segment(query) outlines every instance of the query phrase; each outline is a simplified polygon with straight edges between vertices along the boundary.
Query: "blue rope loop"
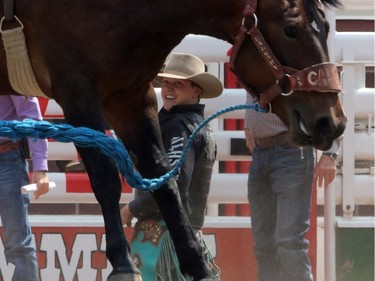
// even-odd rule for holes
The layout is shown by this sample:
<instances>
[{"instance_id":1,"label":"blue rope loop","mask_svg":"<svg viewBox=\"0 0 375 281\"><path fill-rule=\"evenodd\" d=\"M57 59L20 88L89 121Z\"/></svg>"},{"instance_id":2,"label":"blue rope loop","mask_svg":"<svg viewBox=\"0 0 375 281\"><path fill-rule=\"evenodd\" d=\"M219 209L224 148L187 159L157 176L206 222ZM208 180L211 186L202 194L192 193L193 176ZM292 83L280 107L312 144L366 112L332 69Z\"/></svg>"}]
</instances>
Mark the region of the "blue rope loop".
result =
<instances>
[{"instance_id":1,"label":"blue rope loop","mask_svg":"<svg viewBox=\"0 0 375 281\"><path fill-rule=\"evenodd\" d=\"M37 121L26 118L23 122L14 120L10 121L0 120L0 136L8 138L15 141L25 137L36 139L44 139L51 138L64 143L72 142L79 147L90 147L99 149L107 156L115 159L117 165L120 172L126 179L129 185L140 190L155 190L165 183L176 174L178 170L182 165L186 155L195 137L201 129L214 119L219 116L228 112L236 110L248 109L255 110L259 112L267 112L267 110L262 108L257 104L249 105L244 104L231 106L220 110L201 122L191 135L186 145L178 162L174 168L159 178L147 179L143 178L135 168L132 162L129 154L122 142L108 136L102 132L83 127L76 127L66 124L52 124L46 121Z\"/></svg>"}]
</instances>

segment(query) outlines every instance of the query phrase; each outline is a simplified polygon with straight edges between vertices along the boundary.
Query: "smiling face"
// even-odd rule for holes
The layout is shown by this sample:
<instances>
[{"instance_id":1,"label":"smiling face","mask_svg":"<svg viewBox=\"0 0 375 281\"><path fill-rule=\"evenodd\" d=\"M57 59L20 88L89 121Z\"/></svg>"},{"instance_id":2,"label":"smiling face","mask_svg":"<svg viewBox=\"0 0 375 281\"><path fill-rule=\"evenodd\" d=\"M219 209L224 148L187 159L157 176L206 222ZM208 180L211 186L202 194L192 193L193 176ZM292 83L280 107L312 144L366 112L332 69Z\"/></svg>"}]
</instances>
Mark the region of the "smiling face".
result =
<instances>
[{"instance_id":1,"label":"smiling face","mask_svg":"<svg viewBox=\"0 0 375 281\"><path fill-rule=\"evenodd\" d=\"M199 96L201 92L200 87L196 84L188 80L168 78L164 77L162 83L161 90L161 94L163 102L163 106L165 110L169 111L173 106L178 105L196 104L199 103Z\"/></svg>"}]
</instances>

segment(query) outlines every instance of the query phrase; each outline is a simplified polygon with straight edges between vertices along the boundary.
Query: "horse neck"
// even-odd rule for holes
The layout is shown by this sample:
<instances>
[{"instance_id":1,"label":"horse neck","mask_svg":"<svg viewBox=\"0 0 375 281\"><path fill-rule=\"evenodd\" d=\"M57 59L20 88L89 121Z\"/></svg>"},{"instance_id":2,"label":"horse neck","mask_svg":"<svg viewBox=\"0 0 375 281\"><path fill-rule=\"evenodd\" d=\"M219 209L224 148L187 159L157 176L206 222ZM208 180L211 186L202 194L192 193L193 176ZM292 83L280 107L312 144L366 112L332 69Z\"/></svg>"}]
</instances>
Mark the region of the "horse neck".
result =
<instances>
[{"instance_id":1,"label":"horse neck","mask_svg":"<svg viewBox=\"0 0 375 281\"><path fill-rule=\"evenodd\" d=\"M189 0L188 6L191 7L189 14L190 18L186 27L187 34L191 33L211 36L233 43L234 41L242 21L244 5L244 0Z\"/></svg>"}]
</instances>

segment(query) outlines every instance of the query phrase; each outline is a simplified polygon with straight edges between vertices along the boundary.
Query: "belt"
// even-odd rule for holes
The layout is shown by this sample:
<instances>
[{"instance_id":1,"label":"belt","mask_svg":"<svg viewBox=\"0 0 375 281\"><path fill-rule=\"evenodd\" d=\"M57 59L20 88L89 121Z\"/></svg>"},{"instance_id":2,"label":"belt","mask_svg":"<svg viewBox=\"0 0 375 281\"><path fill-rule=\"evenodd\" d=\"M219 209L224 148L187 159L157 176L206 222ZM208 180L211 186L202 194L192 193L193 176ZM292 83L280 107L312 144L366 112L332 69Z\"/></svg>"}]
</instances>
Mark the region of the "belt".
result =
<instances>
[{"instance_id":1,"label":"belt","mask_svg":"<svg viewBox=\"0 0 375 281\"><path fill-rule=\"evenodd\" d=\"M258 147L263 148L268 148L284 144L286 144L290 143L290 136L287 134L289 133L282 133L282 134L274 136L269 137L255 138L255 143Z\"/></svg>"},{"instance_id":2,"label":"belt","mask_svg":"<svg viewBox=\"0 0 375 281\"><path fill-rule=\"evenodd\" d=\"M20 143L18 142L10 142L12 141L8 142L0 143L0 153L3 153L16 149L20 147Z\"/></svg>"}]
</instances>

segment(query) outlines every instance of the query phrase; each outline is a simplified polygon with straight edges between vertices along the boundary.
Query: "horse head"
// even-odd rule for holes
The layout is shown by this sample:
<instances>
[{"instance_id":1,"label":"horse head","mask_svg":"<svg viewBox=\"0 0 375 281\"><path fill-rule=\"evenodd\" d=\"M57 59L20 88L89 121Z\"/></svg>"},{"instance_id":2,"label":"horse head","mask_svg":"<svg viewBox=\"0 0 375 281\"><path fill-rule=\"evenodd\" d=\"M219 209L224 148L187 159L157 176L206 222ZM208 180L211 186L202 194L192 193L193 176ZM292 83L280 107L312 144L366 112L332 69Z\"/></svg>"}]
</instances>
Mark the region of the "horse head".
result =
<instances>
[{"instance_id":1,"label":"horse head","mask_svg":"<svg viewBox=\"0 0 375 281\"><path fill-rule=\"evenodd\" d=\"M233 48L231 59L231 66L244 87L252 94L258 97L262 107L267 106L287 124L294 144L302 146L311 145L322 150L328 149L331 145L333 140L341 135L345 129L346 119L339 97L340 85L336 66L328 62L329 60L328 51L326 42L329 30L329 25L325 18L323 10L318 1L304 0L275 1L267 0L257 2L249 0L244 12L244 18ZM341 4L335 0L324 0L322 4L337 6Z\"/></svg>"}]
</instances>

